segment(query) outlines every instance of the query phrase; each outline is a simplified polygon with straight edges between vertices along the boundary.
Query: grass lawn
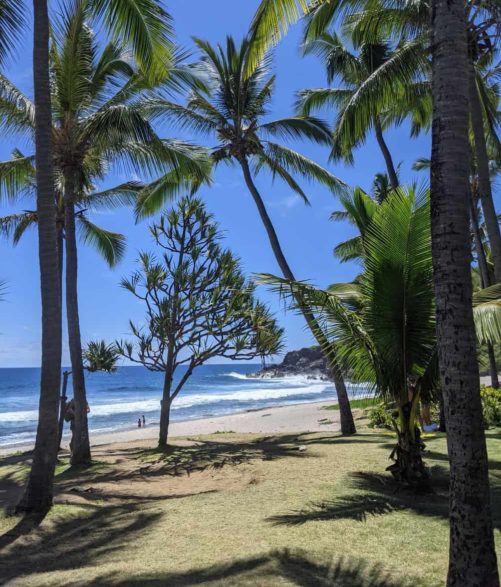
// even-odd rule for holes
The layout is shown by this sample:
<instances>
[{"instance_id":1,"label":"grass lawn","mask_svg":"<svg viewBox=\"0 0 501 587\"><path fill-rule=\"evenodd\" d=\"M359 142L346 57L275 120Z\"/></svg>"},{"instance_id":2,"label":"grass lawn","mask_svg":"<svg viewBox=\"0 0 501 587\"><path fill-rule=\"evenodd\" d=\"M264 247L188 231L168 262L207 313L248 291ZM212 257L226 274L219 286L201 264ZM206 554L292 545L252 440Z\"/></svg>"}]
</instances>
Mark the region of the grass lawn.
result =
<instances>
[{"instance_id":1,"label":"grass lawn","mask_svg":"<svg viewBox=\"0 0 501 587\"><path fill-rule=\"evenodd\" d=\"M448 538L447 507L447 462L444 437L439 434L426 436L435 494L418 496L396 489L384 471L393 439L390 433L369 431L360 421L361 434L347 438L327 433L259 438L255 435L221 434L182 441L168 452L160 453L144 444L106 446L93 451L97 464L85 471L71 471L64 460L58 469L56 506L38 526L5 514L1 519L0 584L24 586L198 586L411 587L444 585L447 562ZM489 430L488 437L497 544L501 555L501 431ZM28 468L25 456L4 457L0 475L0 499L5 507L15 500Z\"/></svg>"},{"instance_id":2,"label":"grass lawn","mask_svg":"<svg viewBox=\"0 0 501 587\"><path fill-rule=\"evenodd\" d=\"M350 406L354 409L363 409L370 408L380 403L380 400L372 397L366 397L368 398L352 399L350 401ZM339 404L334 404L327 406L323 407L323 409L328 410L335 410L339 411Z\"/></svg>"}]
</instances>

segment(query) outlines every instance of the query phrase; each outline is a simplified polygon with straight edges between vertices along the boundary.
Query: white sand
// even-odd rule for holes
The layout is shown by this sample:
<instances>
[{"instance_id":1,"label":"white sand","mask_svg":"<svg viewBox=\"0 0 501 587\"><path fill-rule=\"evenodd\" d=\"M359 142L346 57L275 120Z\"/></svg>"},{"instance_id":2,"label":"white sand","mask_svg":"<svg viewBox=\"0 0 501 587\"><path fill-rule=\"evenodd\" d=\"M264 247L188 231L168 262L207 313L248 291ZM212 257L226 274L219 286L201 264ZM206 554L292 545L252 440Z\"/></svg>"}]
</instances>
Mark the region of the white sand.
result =
<instances>
[{"instance_id":1,"label":"white sand","mask_svg":"<svg viewBox=\"0 0 501 587\"><path fill-rule=\"evenodd\" d=\"M310 432L323 431L333 432L340 430L338 410L323 410L324 406L333 405L334 401L328 402L318 402L268 408L222 416L172 423L169 432L170 437L182 437L209 434L216 432L259 433L265 434ZM142 439L155 439L158 434L158 425L145 426L147 427L91 435L91 445L94 446L118 442L122 443ZM17 445L0 448L0 455L10 454L14 452L32 450L32 445ZM67 446L68 439L63 442L63 448ZM324 419L324 423L319 422Z\"/></svg>"}]
</instances>

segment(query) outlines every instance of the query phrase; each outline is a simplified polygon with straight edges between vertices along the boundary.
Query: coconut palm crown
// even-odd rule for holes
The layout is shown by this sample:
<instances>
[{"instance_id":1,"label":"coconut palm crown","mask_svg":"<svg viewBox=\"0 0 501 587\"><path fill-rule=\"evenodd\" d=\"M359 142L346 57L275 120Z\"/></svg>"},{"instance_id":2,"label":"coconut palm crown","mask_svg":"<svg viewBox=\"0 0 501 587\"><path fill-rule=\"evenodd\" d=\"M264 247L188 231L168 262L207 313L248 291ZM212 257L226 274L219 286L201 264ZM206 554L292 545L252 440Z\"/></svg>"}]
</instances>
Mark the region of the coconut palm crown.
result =
<instances>
[{"instance_id":1,"label":"coconut palm crown","mask_svg":"<svg viewBox=\"0 0 501 587\"><path fill-rule=\"evenodd\" d=\"M186 106L165 100L151 100L150 111L156 117L165 118L183 128L216 138L217 142L212 148L213 161L217 166L221 162L244 165L249 162L254 174L265 168L281 179L307 203L309 198L296 180L297 176L311 181L315 180L336 192L343 190L344 184L318 164L294 150L272 140L277 138L288 140L306 139L317 143L331 145L331 134L329 128L322 120L308 116L296 116L273 121L266 120L275 85L275 76L270 73L270 58L266 56L253 68L249 76L245 77L251 45L248 39L244 39L239 47L231 37L227 37L225 45L214 46L199 38L193 39L202 55L200 69L204 74L205 87L191 90ZM160 199L145 195L141 200L138 211L141 216L155 212L164 202Z\"/></svg>"}]
</instances>

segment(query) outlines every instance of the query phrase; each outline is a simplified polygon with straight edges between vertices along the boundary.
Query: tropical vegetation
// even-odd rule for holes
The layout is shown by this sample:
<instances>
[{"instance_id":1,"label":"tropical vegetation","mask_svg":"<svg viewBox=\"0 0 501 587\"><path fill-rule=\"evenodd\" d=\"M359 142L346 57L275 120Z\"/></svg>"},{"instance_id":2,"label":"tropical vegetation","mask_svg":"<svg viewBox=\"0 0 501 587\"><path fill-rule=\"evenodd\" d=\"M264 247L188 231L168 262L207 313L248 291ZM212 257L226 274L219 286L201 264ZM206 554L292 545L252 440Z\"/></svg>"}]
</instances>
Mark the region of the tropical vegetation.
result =
<instances>
[{"instance_id":1,"label":"tropical vegetation","mask_svg":"<svg viewBox=\"0 0 501 587\"><path fill-rule=\"evenodd\" d=\"M115 371L119 356L164 374L158 450L126 454L106 456L113 482L168 470L171 499L189 491L177 478L179 470L200 472L205 494L229 488L207 470L216 451L218 468L237 462L241 479L229 482L261 500L272 524L293 526L316 520L339 522L339 517L359 518L361 499L372 503L374 513L394 511L434 486L437 510L450 523L447 587L500 586L495 546L497 480L490 486L486 433L492 447L498 442L489 429L501 425L498 369L501 338L501 234L495 200L495 177L501 167L499 9L497 2L428 1L260 0L248 34L239 39L229 34L221 44L194 37L188 52L177 45L172 19L161 0L73 0L65 2L3 0L0 4L0 125L5 135L17 138L11 158L0 162L0 201L13 209L0 216L0 233L17 245L31 227L37 231L41 302L40 393L36 439L29 467L16 459L0 483L21 478L25 488L15 510L26 517L0 539L8 547L42 520L53 505L54 483L65 493L65 474L79 482L69 492L79 493L88 478L107 494L107 478L94 473L88 422L85 371ZM219 225L203 204L203 193L218 186L212 179L223 165L237 169L255 205L281 275L261 272L257 280L272 287L302 319L327 358L338 397L341 435L354 438L285 437L213 442L187 440L185 448L167 447L171 406L196 368L216 357L245 360L280 353L283 331L266 304L256 300L256 285L245 273L239 259L223 247ZM139 252L138 269L120 284L146 309L143 322L129 322L134 341L95 341L85 345L78 272L79 243L93 246L112 268L125 256L126 230L102 228L92 214L129 207L140 231L143 219L155 216L150 232L156 246L154 253ZM353 281L320 287L294 271L270 211L273 181L309 205L309 187L318 185L335 196L338 206L330 219L353 225L349 238L333 239L334 263L351 263L359 272ZM358 492L310 508L279 515L268 509L292 486L300 495L314 479L315 488L339 481L331 468L349 469L352 456L374 475L376 468L354 443L373 442L355 434L365 429L366 414L370 424L387 427L376 451L378 489L360 476ZM314 88L298 86L294 114L275 120L277 84L272 51L293 24L301 21L300 56L318 58L327 81ZM282 550L267 560L278 582L393 585L393 577L322 566ZM412 168L429 172L429 183L409 184L395 148L390 148L389 132L403 124L413 135L431 136L431 153L422 153ZM357 154L373 140L384 167L370 186L351 187L329 167L336 162L355 166ZM33 96L8 79L8 64L28 28L33 36ZM262 579L252 571L263 564L247 560L222 570L139 580L178 584L219 582L248 571L251 585ZM70 470L62 474L58 462L70 374L74 390ZM439 407L444 437L424 438L417 411L431 401ZM405 518L393 527L371 526L371 532L393 534L392 540L420 544L419 532L405 534ZM375 397L355 403L360 421L356 428L346 380L365 385ZM296 466L311 446L331 462L327 473L308 462L304 471ZM437 457L449 462L447 495L427 464ZM290 471L263 464L255 478L244 467L258 455L265 461L286 458ZM64 315L66 319L71 368L61 373ZM112 494L115 501L152 499L141 479L139 495ZM382 453L390 438L396 440L387 474L382 475ZM219 532L218 522L203 515L189 526ZM492 388L480 387L479 362L488 363ZM392 568L407 565L402 557L407 545L392 553ZM305 144L325 154L326 166L307 154ZM231 510L255 524L236 497ZM234 554L240 530L223 546ZM151 511L142 510L137 526L143 531ZM435 571L421 574L413 584L438 578ZM114 186L108 179L118 167L124 180ZM218 497L207 501L220 510L229 506ZM70 524L80 524L85 516L72 510ZM55 570L35 556L36 568ZM425 442L439 448L425 457ZM120 582L92 574L91 581ZM393 497L378 494L383 486L391 489ZM260 529L270 540L283 535ZM323 542L326 532L306 538ZM109 537L90 545L103 549ZM198 496L189 503L196 509L203 501ZM342 535L359 537L344 525ZM302 535L289 528L292 543ZM298 239L309 238L298 225ZM57 573L47 581L65 582ZM334 442L331 455L322 443ZM268 473L274 484L261 483ZM2 300L9 295L1 282Z\"/></svg>"}]
</instances>

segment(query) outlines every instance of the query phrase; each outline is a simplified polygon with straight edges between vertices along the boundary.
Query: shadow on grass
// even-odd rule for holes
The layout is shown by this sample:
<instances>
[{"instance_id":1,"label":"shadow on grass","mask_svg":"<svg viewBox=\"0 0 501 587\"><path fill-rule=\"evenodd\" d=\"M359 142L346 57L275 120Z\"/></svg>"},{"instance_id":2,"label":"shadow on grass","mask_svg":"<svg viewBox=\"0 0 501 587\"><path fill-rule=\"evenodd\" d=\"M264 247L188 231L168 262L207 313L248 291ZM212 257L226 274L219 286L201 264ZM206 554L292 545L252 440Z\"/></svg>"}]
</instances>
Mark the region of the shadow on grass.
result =
<instances>
[{"instance_id":1,"label":"shadow on grass","mask_svg":"<svg viewBox=\"0 0 501 587\"><path fill-rule=\"evenodd\" d=\"M396 578L383 570L379 565L370 565L361 558L340 558L325 560L314 558L302 551L279 550L265 555L243 559L202 569L196 569L181 573L155 574L138 576L124 579L116 575L103 577L92 582L95 587L169 587L192 587L200 585L223 585L243 587L265 586L270 587L282 583L284 579L299 587L418 587L425 584L416 578ZM80 582L70 584L74 587L84 585Z\"/></svg>"},{"instance_id":2,"label":"shadow on grass","mask_svg":"<svg viewBox=\"0 0 501 587\"><path fill-rule=\"evenodd\" d=\"M5 548L20 538L29 534L39 526L45 518L48 512L26 515L19 518L19 520L14 527L0 536L0 552Z\"/></svg>"},{"instance_id":3,"label":"shadow on grass","mask_svg":"<svg viewBox=\"0 0 501 587\"><path fill-rule=\"evenodd\" d=\"M48 525L39 527L37 532L28 537L17 536L18 540L12 543L0 553L0 576L4 583L30 572L45 572L82 567L92 565L94 560L106 554L124 549L136 536L144 532L161 517L161 513L138 509L138 504L131 504L126 507L104 507L93 509L77 518L71 513L66 520L54 516ZM25 523L23 518L19 524Z\"/></svg>"},{"instance_id":4,"label":"shadow on grass","mask_svg":"<svg viewBox=\"0 0 501 587\"><path fill-rule=\"evenodd\" d=\"M299 525L312 521L321 521L343 519L351 519L357 521L363 521L372 516L384 515L392 512L408 510L420 515L447 519L449 514L448 479L448 469L436 465L432 470L432 484L434 490L432 494L417 494L409 489L399 488L389 475L364 472L356 472L348 475L349 485L352 490L349 494L340 496L334 499L310 504L303 509L271 517L266 520L276 525ZM493 518L494 526L501 530L501 484L491 478L491 491Z\"/></svg>"},{"instance_id":5,"label":"shadow on grass","mask_svg":"<svg viewBox=\"0 0 501 587\"><path fill-rule=\"evenodd\" d=\"M301 510L271 517L267 520L277 525L299 525L311 521L320 521L342 519L350 519L358 521L363 521L371 516L380 515L402 510L412 510L420 514L447 518L448 512L447 478L444 470L434 470L433 485L435 490L433 494L420 495L404 489L398 489L394 481L389 475L364 472L353 473L349 475L349 484L352 490L350 494L326 501L313 503Z\"/></svg>"}]
</instances>

